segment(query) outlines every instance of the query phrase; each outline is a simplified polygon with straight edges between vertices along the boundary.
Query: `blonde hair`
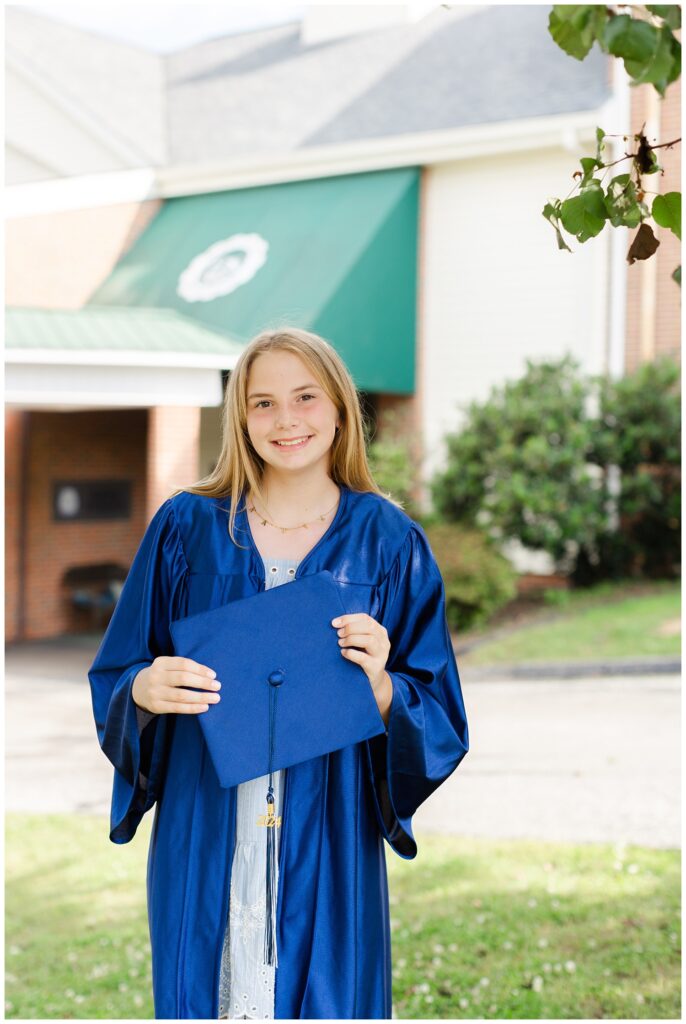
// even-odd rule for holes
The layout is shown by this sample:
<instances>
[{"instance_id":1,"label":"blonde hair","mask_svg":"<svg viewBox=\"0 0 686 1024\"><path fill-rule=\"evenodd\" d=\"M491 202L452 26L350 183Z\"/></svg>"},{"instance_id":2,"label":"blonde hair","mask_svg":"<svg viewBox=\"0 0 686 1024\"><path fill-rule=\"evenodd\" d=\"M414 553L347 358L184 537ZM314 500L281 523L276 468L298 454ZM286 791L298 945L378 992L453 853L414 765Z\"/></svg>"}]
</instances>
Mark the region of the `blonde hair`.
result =
<instances>
[{"instance_id":1,"label":"blonde hair","mask_svg":"<svg viewBox=\"0 0 686 1024\"><path fill-rule=\"evenodd\" d=\"M402 504L381 491L373 479L367 460L365 431L359 396L349 371L335 349L321 336L303 329L288 326L261 332L251 340L238 359L226 386L222 417L222 448L217 462L211 473L194 484L174 491L172 496L184 492L216 497L239 496L247 485L263 507L266 503L261 488L265 462L254 449L247 430L247 393L249 372L254 361L261 354L276 351L289 351L302 359L338 410L340 425L332 444L330 467L332 481L354 490L378 494L402 509ZM228 528L232 541L237 544L235 536L235 519L237 508L232 500Z\"/></svg>"}]
</instances>

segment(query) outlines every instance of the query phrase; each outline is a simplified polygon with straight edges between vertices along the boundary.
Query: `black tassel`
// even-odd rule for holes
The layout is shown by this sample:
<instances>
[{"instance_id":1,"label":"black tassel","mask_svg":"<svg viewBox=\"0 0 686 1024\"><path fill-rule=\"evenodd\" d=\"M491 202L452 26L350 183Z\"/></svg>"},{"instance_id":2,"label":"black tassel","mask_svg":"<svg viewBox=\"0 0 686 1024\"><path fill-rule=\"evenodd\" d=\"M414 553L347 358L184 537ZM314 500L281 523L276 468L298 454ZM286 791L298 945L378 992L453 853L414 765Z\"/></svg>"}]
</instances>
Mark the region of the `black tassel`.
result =
<instances>
[{"instance_id":1,"label":"black tassel","mask_svg":"<svg viewBox=\"0 0 686 1024\"><path fill-rule=\"evenodd\" d=\"M273 759L275 740L276 703L278 687L283 681L283 673L277 671L270 674L269 713L269 785L267 795L267 810L262 823L267 827L266 848L266 883L264 961L265 965L278 967L276 927L276 910L278 887L278 870L276 844L276 829L281 825L281 818L276 816L273 786Z\"/></svg>"},{"instance_id":2,"label":"black tassel","mask_svg":"<svg viewBox=\"0 0 686 1024\"><path fill-rule=\"evenodd\" d=\"M276 832L276 820L274 812L274 799L270 776L270 786L267 798L268 814L268 821L273 822L268 827L266 843L266 919L264 953L264 964L278 966L278 960L276 944L276 911L277 889Z\"/></svg>"}]
</instances>

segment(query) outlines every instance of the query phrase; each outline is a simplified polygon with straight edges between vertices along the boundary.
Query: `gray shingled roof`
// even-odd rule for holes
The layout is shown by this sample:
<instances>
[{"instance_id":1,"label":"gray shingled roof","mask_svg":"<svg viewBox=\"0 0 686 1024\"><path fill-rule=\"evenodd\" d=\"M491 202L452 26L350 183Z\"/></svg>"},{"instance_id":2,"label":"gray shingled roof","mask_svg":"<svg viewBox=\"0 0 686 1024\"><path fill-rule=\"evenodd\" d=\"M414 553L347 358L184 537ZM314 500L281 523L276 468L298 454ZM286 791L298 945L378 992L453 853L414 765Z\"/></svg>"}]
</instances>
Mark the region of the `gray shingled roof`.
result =
<instances>
[{"instance_id":1,"label":"gray shingled roof","mask_svg":"<svg viewBox=\"0 0 686 1024\"><path fill-rule=\"evenodd\" d=\"M472 11L437 9L417 23L392 26L311 46L302 45L298 23L203 43L167 58L169 149L171 162L182 163L330 144L590 109L600 106L608 96L609 60L597 49L582 63L561 52L547 32L548 5L497 6Z\"/></svg>"},{"instance_id":2,"label":"gray shingled roof","mask_svg":"<svg viewBox=\"0 0 686 1024\"><path fill-rule=\"evenodd\" d=\"M608 61L598 49L580 63L561 52L546 30L550 7L526 5L489 8L460 20L434 18L437 30L418 44L409 54L385 73L381 79L304 140L303 145L329 144L352 138L364 138L450 128L591 109L601 105L610 93L607 84Z\"/></svg>"},{"instance_id":3,"label":"gray shingled roof","mask_svg":"<svg viewBox=\"0 0 686 1024\"><path fill-rule=\"evenodd\" d=\"M83 105L84 111L131 145L128 166L192 164L396 135L595 109L609 97L609 62L597 48L581 63L565 55L547 34L548 5L495 6L438 8L417 22L390 26L308 45L302 42L299 22L221 37L166 56L154 55L14 9L6 27L8 52L17 52L45 75L46 81ZM128 160L119 152L110 169L120 169Z\"/></svg>"}]
</instances>

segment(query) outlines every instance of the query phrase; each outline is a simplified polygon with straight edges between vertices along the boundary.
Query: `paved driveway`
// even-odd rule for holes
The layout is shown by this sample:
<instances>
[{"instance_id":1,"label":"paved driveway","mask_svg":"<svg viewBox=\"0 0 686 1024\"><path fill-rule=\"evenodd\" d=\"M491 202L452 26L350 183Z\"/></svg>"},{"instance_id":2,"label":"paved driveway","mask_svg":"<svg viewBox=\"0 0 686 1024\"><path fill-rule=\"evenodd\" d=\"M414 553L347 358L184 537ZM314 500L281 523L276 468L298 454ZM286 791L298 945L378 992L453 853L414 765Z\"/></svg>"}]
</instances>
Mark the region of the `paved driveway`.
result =
<instances>
[{"instance_id":1,"label":"paved driveway","mask_svg":"<svg viewBox=\"0 0 686 1024\"><path fill-rule=\"evenodd\" d=\"M453 776L421 807L414 820L416 829L478 836L541 838L581 842L622 841L660 847L680 846L680 681L678 676L588 678L544 681L472 681L464 671L462 681L470 728L470 752ZM15 644L6 653L6 806L9 811L108 813L113 770L98 747L86 674L97 649L98 637Z\"/></svg>"}]
</instances>

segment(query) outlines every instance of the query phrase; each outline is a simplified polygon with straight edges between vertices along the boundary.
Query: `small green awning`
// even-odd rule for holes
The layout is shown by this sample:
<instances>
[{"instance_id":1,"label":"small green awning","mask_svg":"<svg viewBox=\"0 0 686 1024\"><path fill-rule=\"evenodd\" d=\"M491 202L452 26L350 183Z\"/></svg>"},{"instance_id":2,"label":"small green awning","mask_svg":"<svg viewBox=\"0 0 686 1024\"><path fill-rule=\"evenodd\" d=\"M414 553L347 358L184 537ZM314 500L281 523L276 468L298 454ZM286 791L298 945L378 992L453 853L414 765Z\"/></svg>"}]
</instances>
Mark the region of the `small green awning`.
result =
<instances>
[{"instance_id":1,"label":"small green awning","mask_svg":"<svg viewBox=\"0 0 686 1024\"><path fill-rule=\"evenodd\" d=\"M5 405L28 409L77 410L100 408L149 408L156 405L218 408L223 401L222 370L232 369L244 348L244 341L218 332L172 309L90 306L75 310L11 307L5 310Z\"/></svg>"},{"instance_id":2,"label":"small green awning","mask_svg":"<svg viewBox=\"0 0 686 1024\"><path fill-rule=\"evenodd\" d=\"M202 360L218 369L232 366L244 346L233 336L225 336L173 310L157 308L100 307L92 304L79 310L20 307L7 307L5 312L6 348L18 356L38 349L47 357L64 358L67 353L80 354L86 362L91 355L98 354L98 362L104 353L150 356L154 364L161 364L166 355L170 364L175 364L174 355L183 355Z\"/></svg>"},{"instance_id":3,"label":"small green awning","mask_svg":"<svg viewBox=\"0 0 686 1024\"><path fill-rule=\"evenodd\" d=\"M402 168L169 199L89 302L94 304L172 308L244 343L263 329L290 324L320 333L334 345L352 372L357 387L365 391L407 394L414 392L415 335L419 168Z\"/></svg>"}]
</instances>

